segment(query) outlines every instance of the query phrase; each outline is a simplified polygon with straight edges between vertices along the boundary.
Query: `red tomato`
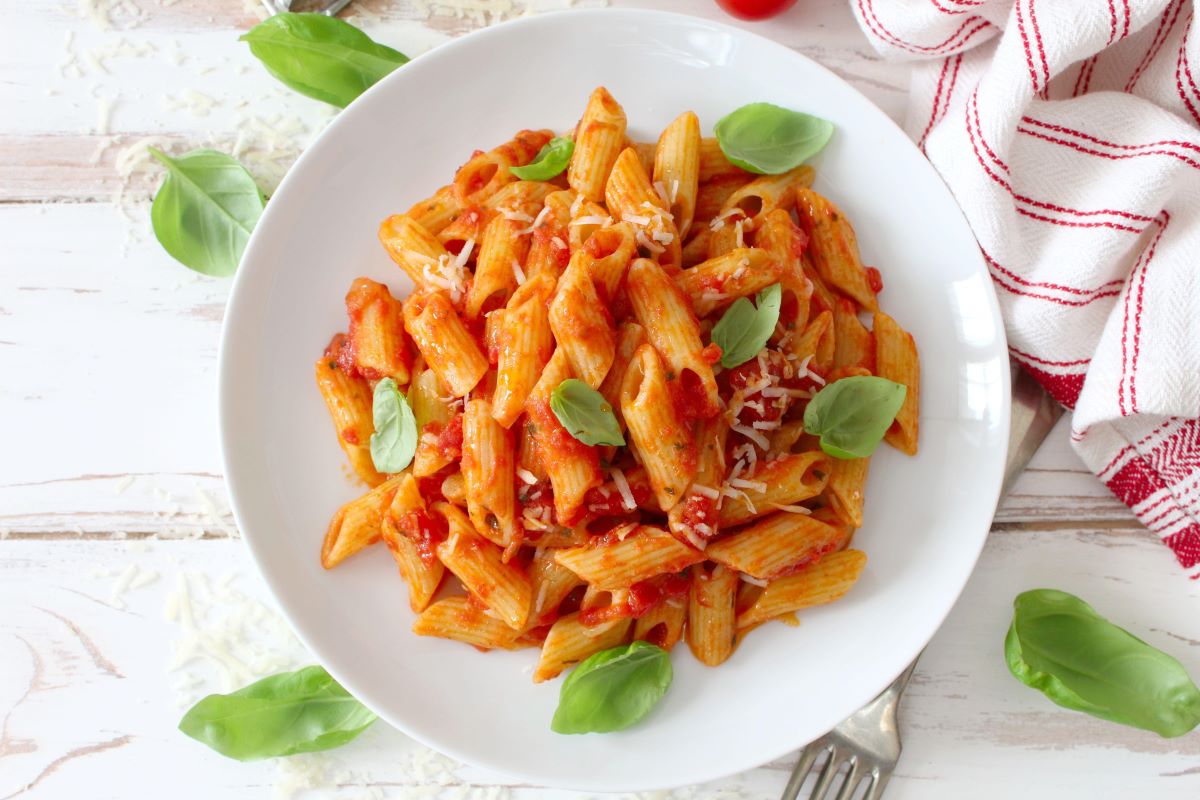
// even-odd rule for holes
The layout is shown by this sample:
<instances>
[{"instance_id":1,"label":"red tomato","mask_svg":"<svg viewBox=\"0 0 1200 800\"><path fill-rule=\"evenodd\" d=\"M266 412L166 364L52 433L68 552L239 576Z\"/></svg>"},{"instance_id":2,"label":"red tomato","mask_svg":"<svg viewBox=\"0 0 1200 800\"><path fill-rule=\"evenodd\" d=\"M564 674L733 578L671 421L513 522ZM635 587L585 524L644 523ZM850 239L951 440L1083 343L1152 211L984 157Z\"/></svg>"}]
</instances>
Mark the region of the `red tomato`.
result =
<instances>
[{"instance_id":1,"label":"red tomato","mask_svg":"<svg viewBox=\"0 0 1200 800\"><path fill-rule=\"evenodd\" d=\"M717 0L718 5L722 7L726 12L736 17L747 20L762 20L779 14L791 7L797 0Z\"/></svg>"}]
</instances>

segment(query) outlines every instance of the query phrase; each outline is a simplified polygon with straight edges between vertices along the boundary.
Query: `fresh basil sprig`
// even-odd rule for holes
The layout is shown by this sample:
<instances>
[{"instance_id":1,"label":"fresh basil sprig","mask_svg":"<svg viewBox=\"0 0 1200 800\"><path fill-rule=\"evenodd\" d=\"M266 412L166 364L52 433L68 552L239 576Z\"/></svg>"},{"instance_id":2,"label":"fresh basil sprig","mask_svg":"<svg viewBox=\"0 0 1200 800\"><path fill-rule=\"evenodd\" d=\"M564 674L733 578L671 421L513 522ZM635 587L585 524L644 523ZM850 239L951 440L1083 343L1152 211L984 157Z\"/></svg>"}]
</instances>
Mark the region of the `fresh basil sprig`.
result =
<instances>
[{"instance_id":1,"label":"fresh basil sprig","mask_svg":"<svg viewBox=\"0 0 1200 800\"><path fill-rule=\"evenodd\" d=\"M1042 692L1055 704L1117 723L1153 731L1164 737L1178 737L1200 725L1200 691L1177 660L1110 622L1079 598L1063 591L1040 589L1023 592L1014 599L1014 618L1005 641L1005 659L1012 674L1023 683Z\"/></svg>"},{"instance_id":2,"label":"fresh basil sprig","mask_svg":"<svg viewBox=\"0 0 1200 800\"><path fill-rule=\"evenodd\" d=\"M622 446L626 443L611 407L600 393L583 381L571 378L563 381L552 392L550 402L551 409L559 421L572 437L588 445L611 445Z\"/></svg>"},{"instance_id":3,"label":"fresh basil sprig","mask_svg":"<svg viewBox=\"0 0 1200 800\"><path fill-rule=\"evenodd\" d=\"M672 681L673 673L668 653L661 648L640 640L596 653L579 664L566 679L561 687L559 703L550 727L559 734L602 733L623 730L645 717L664 696Z\"/></svg>"},{"instance_id":4,"label":"fresh basil sprig","mask_svg":"<svg viewBox=\"0 0 1200 800\"><path fill-rule=\"evenodd\" d=\"M572 139L561 137L556 137L541 148L533 160L528 164L524 166L509 167L509 172L521 180L546 181L558 175L566 169L574 150L574 143Z\"/></svg>"},{"instance_id":5,"label":"fresh basil sprig","mask_svg":"<svg viewBox=\"0 0 1200 800\"><path fill-rule=\"evenodd\" d=\"M378 472L390 474L398 473L410 464L415 454L418 437L418 431L414 415L406 399L393 378L384 378L376 384L373 395L373 416L374 432L370 439L370 450L373 463Z\"/></svg>"},{"instance_id":6,"label":"fresh basil sprig","mask_svg":"<svg viewBox=\"0 0 1200 800\"><path fill-rule=\"evenodd\" d=\"M717 122L714 129L721 150L730 162L743 169L760 174L780 174L795 168L817 154L826 146L834 130L832 123L823 119L768 103L760 102L746 105L730 113Z\"/></svg>"},{"instance_id":7,"label":"fresh basil sprig","mask_svg":"<svg viewBox=\"0 0 1200 800\"><path fill-rule=\"evenodd\" d=\"M806 433L820 436L820 445L823 451L832 456L843 459L868 457L873 453L894 420L904 401L907 389L905 385L875 376L853 376L835 381L822 388L810 401L805 411L803 421Z\"/></svg>"},{"instance_id":8,"label":"fresh basil sprig","mask_svg":"<svg viewBox=\"0 0 1200 800\"><path fill-rule=\"evenodd\" d=\"M351 741L376 720L377 716L354 698L320 666L309 666L296 671L269 676L230 694L212 694L202 699L185 714L178 727L182 732L230 758L247 761L336 748Z\"/></svg>"},{"instance_id":9,"label":"fresh basil sprig","mask_svg":"<svg viewBox=\"0 0 1200 800\"><path fill-rule=\"evenodd\" d=\"M773 333L779 316L781 304L781 288L778 283L759 291L756 299L757 307L744 297L735 301L712 329L710 340L721 348L721 365L726 368L733 368L757 356Z\"/></svg>"},{"instance_id":10,"label":"fresh basil sprig","mask_svg":"<svg viewBox=\"0 0 1200 800\"><path fill-rule=\"evenodd\" d=\"M315 13L283 12L261 22L239 39L249 43L252 54L259 59L273 76L297 92L343 108L379 80L409 60L403 53L376 42L356 27L338 18Z\"/></svg>"},{"instance_id":11,"label":"fresh basil sprig","mask_svg":"<svg viewBox=\"0 0 1200 800\"><path fill-rule=\"evenodd\" d=\"M228 276L235 272L251 233L265 206L265 198L246 169L234 158L216 151L204 149L192 151L177 158L171 158L157 148L149 147L150 154L166 167L167 174L153 201L151 219L156 238L171 256L192 270L212 276Z\"/></svg>"}]
</instances>

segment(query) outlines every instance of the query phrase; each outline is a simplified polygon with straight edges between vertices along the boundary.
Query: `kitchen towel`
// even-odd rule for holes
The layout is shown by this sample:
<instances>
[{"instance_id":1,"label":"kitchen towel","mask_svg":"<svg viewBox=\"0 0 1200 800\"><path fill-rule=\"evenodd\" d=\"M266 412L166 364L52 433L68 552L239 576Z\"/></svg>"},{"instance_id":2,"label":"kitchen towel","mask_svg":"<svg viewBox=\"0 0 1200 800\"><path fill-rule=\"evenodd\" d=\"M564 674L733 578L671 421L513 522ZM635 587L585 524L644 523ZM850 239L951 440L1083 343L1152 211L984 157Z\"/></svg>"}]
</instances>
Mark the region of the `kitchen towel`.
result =
<instances>
[{"instance_id":1,"label":"kitchen towel","mask_svg":"<svg viewBox=\"0 0 1200 800\"><path fill-rule=\"evenodd\" d=\"M1088 467L1171 548L1188 577L1200 580L1200 28L1189 0L850 0L860 25L880 53L890 59L917 60L906 128L956 196L977 238L997 290L1012 356L1072 412L1072 443Z\"/></svg>"}]
</instances>

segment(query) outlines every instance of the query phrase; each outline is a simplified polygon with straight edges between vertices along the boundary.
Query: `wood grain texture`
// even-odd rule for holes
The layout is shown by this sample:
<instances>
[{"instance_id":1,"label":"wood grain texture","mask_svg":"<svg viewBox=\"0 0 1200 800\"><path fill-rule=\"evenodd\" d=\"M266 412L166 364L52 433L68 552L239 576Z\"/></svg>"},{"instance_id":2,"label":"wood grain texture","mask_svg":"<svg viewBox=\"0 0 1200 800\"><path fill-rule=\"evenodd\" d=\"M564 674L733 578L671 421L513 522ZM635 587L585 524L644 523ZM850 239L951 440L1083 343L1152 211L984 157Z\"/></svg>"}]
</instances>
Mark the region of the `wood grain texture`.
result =
<instances>
[{"instance_id":1,"label":"wood grain texture","mask_svg":"<svg viewBox=\"0 0 1200 800\"><path fill-rule=\"evenodd\" d=\"M243 765L216 757L174 730L183 707L203 695L309 660L252 571L225 501L216 433L215 356L229 283L196 276L171 261L152 240L145 205L159 177L144 154L147 143L178 151L212 145L240 155L268 191L334 111L281 89L235 38L262 15L252 0L98 0L90 18L74 0L50 0L6 9L0 29L0 369L0 686L0 798L269 797L422 797L557 800L577 795L534 788L448 761L381 724L340 752ZM1171 557L1088 472L1070 449L1063 422L1000 509L981 561L962 598L922 659L903 708L904 755L887 798L1131 797L1192 798L1200 795L1200 739L1166 740L1063 711L1015 683L1002 666L1001 645L1013 594L1045 584L1075 591L1200 675L1200 586L1180 586ZM805 0L776 22L734 24L776 39L827 66L899 121L907 95L908 67L880 61L856 27L845 0ZM565 0L495 0L482 16L468 0L356 0L351 13L373 35L413 56L501 16L564 5ZM792 763L789 757L698 790L703 799L777 797ZM610 5L661 8L731 22L709 0L614 0ZM646 797L683 798L684 791Z\"/></svg>"}]
</instances>

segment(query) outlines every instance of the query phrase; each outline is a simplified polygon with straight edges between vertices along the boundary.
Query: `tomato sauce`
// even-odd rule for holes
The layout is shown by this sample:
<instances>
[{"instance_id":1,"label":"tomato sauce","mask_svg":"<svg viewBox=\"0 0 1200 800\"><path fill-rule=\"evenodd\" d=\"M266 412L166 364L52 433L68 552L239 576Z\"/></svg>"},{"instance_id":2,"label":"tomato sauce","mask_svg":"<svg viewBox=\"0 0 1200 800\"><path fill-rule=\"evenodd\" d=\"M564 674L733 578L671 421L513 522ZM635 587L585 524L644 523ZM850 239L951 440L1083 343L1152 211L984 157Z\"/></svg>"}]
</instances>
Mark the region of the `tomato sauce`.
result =
<instances>
[{"instance_id":1,"label":"tomato sauce","mask_svg":"<svg viewBox=\"0 0 1200 800\"><path fill-rule=\"evenodd\" d=\"M706 541L716 535L718 517L716 502L713 498L698 494L691 494L684 502L681 517L681 523ZM698 525L706 525L709 531L707 535L700 533L697 529Z\"/></svg>"},{"instance_id":2,"label":"tomato sauce","mask_svg":"<svg viewBox=\"0 0 1200 800\"><path fill-rule=\"evenodd\" d=\"M412 510L403 515L398 522L398 528L415 544L422 562L431 567L436 561L436 547L449 536L447 522L439 515L429 513L423 510Z\"/></svg>"},{"instance_id":3,"label":"tomato sauce","mask_svg":"<svg viewBox=\"0 0 1200 800\"><path fill-rule=\"evenodd\" d=\"M607 607L588 609L579 612L579 621L587 627L618 619L629 618L637 619L641 618L661 602L671 597L686 595L690 588L690 581L685 577L678 575L667 575L633 584L630 588L625 602L613 604Z\"/></svg>"},{"instance_id":4,"label":"tomato sauce","mask_svg":"<svg viewBox=\"0 0 1200 800\"><path fill-rule=\"evenodd\" d=\"M868 283L873 292L877 294L883 290L883 283L881 274L879 270L873 267L866 267L865 270Z\"/></svg>"},{"instance_id":5,"label":"tomato sauce","mask_svg":"<svg viewBox=\"0 0 1200 800\"><path fill-rule=\"evenodd\" d=\"M463 439L463 414L457 414L437 433L437 446L443 456L452 460L461 459Z\"/></svg>"},{"instance_id":6,"label":"tomato sauce","mask_svg":"<svg viewBox=\"0 0 1200 800\"><path fill-rule=\"evenodd\" d=\"M603 487L595 487L588 490L585 496L584 504L588 513L604 516L618 516L632 512L624 507L622 494L611 483ZM633 496L635 504L639 506L646 503L651 495L651 490L647 484L630 485L630 492Z\"/></svg>"},{"instance_id":7,"label":"tomato sauce","mask_svg":"<svg viewBox=\"0 0 1200 800\"><path fill-rule=\"evenodd\" d=\"M518 500L523 510L529 510L529 516L539 520L548 525L557 525L554 507L554 498L552 486L548 481L541 481L518 491Z\"/></svg>"}]
</instances>

